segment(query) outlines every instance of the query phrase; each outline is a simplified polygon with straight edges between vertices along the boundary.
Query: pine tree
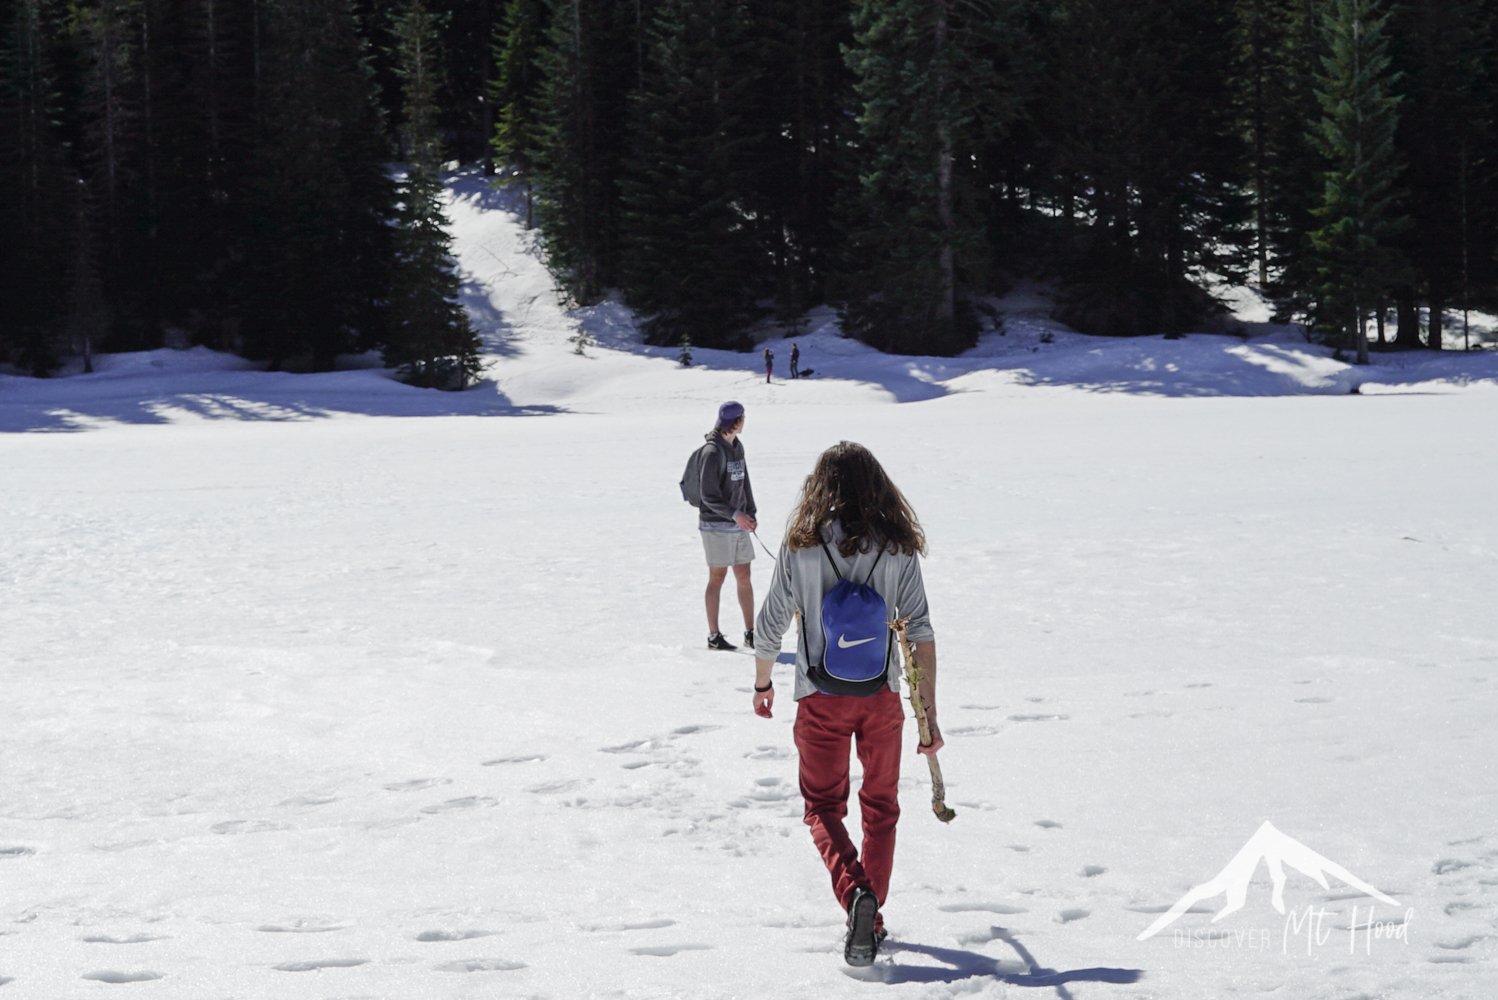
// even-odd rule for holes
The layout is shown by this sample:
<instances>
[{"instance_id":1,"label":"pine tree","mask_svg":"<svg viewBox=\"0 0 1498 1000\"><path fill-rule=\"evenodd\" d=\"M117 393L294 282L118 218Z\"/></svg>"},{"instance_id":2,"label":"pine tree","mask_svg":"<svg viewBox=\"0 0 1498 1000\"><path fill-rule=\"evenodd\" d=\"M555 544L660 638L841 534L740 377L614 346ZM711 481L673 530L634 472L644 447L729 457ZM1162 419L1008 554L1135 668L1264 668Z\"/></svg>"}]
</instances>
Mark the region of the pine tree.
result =
<instances>
[{"instance_id":1,"label":"pine tree","mask_svg":"<svg viewBox=\"0 0 1498 1000\"><path fill-rule=\"evenodd\" d=\"M396 225L396 265L390 330L383 350L386 364L399 368L408 381L424 386L463 389L480 374L479 341L459 300L459 285L442 198L442 149L438 126L439 93L442 85L442 55L439 43L440 19L419 0L413 0L394 17L392 26L396 55L396 72L402 83L404 120L399 131L407 163L407 173L400 187L401 204Z\"/></svg>"},{"instance_id":2,"label":"pine tree","mask_svg":"<svg viewBox=\"0 0 1498 1000\"><path fill-rule=\"evenodd\" d=\"M491 145L494 156L522 179L526 192L526 228L534 226L534 205L530 177L538 146L538 101L541 76L538 60L538 52L545 30L546 7L542 0L508 0L503 15L494 32L493 53L496 75L490 86L490 103L497 108Z\"/></svg>"},{"instance_id":3,"label":"pine tree","mask_svg":"<svg viewBox=\"0 0 1498 1000\"><path fill-rule=\"evenodd\" d=\"M294 361L327 370L342 351L367 348L384 340L392 269L390 220L395 214L393 185L385 170L389 153L368 54L348 0L267 0L262 16L258 74L259 114L251 169L256 177L249 205L255 229L250 250L246 352L269 360L274 368Z\"/></svg>"},{"instance_id":4,"label":"pine tree","mask_svg":"<svg viewBox=\"0 0 1498 1000\"><path fill-rule=\"evenodd\" d=\"M858 191L850 220L856 261L843 318L849 330L884 350L951 355L969 344L976 325L964 315L967 290L984 280L983 185L974 167L976 154L992 135L1003 132L1018 112L1012 55L1025 44L1017 33L1016 6L1007 0L863 0L854 9L855 44L848 52L858 99Z\"/></svg>"},{"instance_id":5,"label":"pine tree","mask_svg":"<svg viewBox=\"0 0 1498 1000\"><path fill-rule=\"evenodd\" d=\"M631 111L633 150L620 188L625 221L621 284L627 300L650 316L645 327L649 341L662 345L677 344L685 333L700 346L743 346L745 328L755 313L759 248L742 204L750 186L749 138L743 117L756 79L743 62L749 39L745 5L721 0L665 0L651 23L650 70Z\"/></svg>"},{"instance_id":6,"label":"pine tree","mask_svg":"<svg viewBox=\"0 0 1498 1000\"><path fill-rule=\"evenodd\" d=\"M1315 214L1320 225L1311 235L1320 287L1315 311L1316 327L1342 346L1354 347L1358 364L1368 363L1368 347L1364 320L1398 269L1400 261L1389 241L1409 224L1400 207L1397 180L1402 168L1394 142L1400 105L1386 31L1389 17L1379 0L1334 0L1322 19L1327 51L1316 86L1323 114L1313 134L1326 163L1323 199Z\"/></svg>"},{"instance_id":7,"label":"pine tree","mask_svg":"<svg viewBox=\"0 0 1498 1000\"><path fill-rule=\"evenodd\" d=\"M0 272L0 361L9 361L37 375L46 375L58 364L65 317L58 304L66 300L66 276L76 238L72 206L77 196L76 178L67 165L62 144L56 74L46 45L46 34L56 15L46 0L15 0L0 33L0 229L18 252Z\"/></svg>"},{"instance_id":8,"label":"pine tree","mask_svg":"<svg viewBox=\"0 0 1498 1000\"><path fill-rule=\"evenodd\" d=\"M639 66L632 41L641 4L619 4L611 0L548 0L547 39L540 56L542 78L538 102L537 152L533 168L537 217L542 231L547 264L562 290L576 302L596 302L618 278L620 226L617 186L625 151L626 109L630 93L638 86Z\"/></svg>"}]
</instances>

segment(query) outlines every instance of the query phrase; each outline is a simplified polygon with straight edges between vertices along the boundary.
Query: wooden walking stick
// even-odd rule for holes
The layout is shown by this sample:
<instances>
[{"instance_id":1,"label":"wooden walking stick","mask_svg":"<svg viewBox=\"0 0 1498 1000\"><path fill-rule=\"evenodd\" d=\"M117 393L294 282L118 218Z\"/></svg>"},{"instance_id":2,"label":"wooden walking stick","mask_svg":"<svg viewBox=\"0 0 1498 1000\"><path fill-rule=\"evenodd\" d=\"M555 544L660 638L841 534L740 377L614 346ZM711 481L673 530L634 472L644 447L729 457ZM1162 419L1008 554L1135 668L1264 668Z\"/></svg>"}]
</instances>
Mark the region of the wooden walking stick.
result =
<instances>
[{"instance_id":1,"label":"wooden walking stick","mask_svg":"<svg viewBox=\"0 0 1498 1000\"><path fill-rule=\"evenodd\" d=\"M890 621L890 627L896 634L903 654L905 678L909 687L909 698L917 724L921 746L929 746L932 740L924 704L919 693L919 671L913 647L906 634L906 628L910 619L906 617ZM928 763L932 780L932 809L937 818L944 823L949 823L956 815L955 811L947 806L944 801L945 793L944 782L936 753L924 755Z\"/></svg>"}]
</instances>

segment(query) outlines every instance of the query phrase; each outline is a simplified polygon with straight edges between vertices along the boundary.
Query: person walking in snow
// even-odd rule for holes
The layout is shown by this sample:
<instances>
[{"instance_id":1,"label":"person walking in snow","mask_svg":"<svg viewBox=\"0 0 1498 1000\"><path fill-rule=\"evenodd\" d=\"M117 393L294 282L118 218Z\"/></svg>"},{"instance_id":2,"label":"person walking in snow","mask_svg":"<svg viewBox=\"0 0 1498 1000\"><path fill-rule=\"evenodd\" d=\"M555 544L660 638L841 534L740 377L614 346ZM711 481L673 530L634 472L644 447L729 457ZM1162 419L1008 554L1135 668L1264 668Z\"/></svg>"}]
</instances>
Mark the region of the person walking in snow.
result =
<instances>
[{"instance_id":1,"label":"person walking in snow","mask_svg":"<svg viewBox=\"0 0 1498 1000\"><path fill-rule=\"evenodd\" d=\"M768 385L771 381L771 377L773 368L774 353L767 346L763 352L766 374L766 381Z\"/></svg>"},{"instance_id":2,"label":"person walking in snow","mask_svg":"<svg viewBox=\"0 0 1498 1000\"><path fill-rule=\"evenodd\" d=\"M744 644L754 645L754 600L750 565L755 555L749 533L757 529L756 506L747 469L743 443L738 437L744 426L745 410L741 404L731 400L720 405L716 426L704 436L710 447L705 447L700 464L700 497L699 529L709 571L704 603L709 631L707 643L711 650L733 650L739 648L725 638L719 627L720 594L730 566L736 580L738 600L744 620Z\"/></svg>"},{"instance_id":3,"label":"person walking in snow","mask_svg":"<svg viewBox=\"0 0 1498 1000\"><path fill-rule=\"evenodd\" d=\"M776 698L771 674L785 633L800 616L793 697L797 707L794 729L805 821L830 874L834 895L847 916L845 960L854 965L871 964L885 935L881 910L888 898L899 809L897 797L904 715L900 699L897 645L882 635L877 640L884 652L884 674L874 671L871 680L855 685L835 679L826 668L829 644L848 650L871 640L823 634L823 597L843 580L865 583L884 599L888 620L908 616L907 637L913 642L931 733L930 745L916 747L920 753L934 753L943 746L936 714L936 650L919 560L927 541L914 511L874 456L860 444L841 442L822 453L806 480L791 516L775 573L755 625L756 671L752 707L756 714L769 719ZM860 793L862 848L856 850L844 825L850 791L849 753L855 746L863 771Z\"/></svg>"},{"instance_id":4,"label":"person walking in snow","mask_svg":"<svg viewBox=\"0 0 1498 1000\"><path fill-rule=\"evenodd\" d=\"M800 354L798 345L793 341L789 359L790 361L790 375L793 380L799 378L799 362Z\"/></svg>"}]
</instances>

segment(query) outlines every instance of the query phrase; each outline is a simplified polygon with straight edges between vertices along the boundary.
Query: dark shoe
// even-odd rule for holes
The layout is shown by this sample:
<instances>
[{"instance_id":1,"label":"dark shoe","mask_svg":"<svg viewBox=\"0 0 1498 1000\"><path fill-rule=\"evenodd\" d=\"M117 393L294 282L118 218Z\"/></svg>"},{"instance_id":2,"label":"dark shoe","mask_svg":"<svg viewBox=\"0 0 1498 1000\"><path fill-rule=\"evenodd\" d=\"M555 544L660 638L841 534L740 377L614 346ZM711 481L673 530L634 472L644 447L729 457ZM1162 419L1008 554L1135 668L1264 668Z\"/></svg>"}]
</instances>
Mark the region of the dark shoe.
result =
<instances>
[{"instance_id":1,"label":"dark shoe","mask_svg":"<svg viewBox=\"0 0 1498 1000\"><path fill-rule=\"evenodd\" d=\"M707 643L708 649L715 650L732 651L738 648L729 642L720 632L713 632L708 638Z\"/></svg>"},{"instance_id":2,"label":"dark shoe","mask_svg":"<svg viewBox=\"0 0 1498 1000\"><path fill-rule=\"evenodd\" d=\"M754 632L752 628L744 632L744 647L753 649L754 644Z\"/></svg>"},{"instance_id":3,"label":"dark shoe","mask_svg":"<svg viewBox=\"0 0 1498 1000\"><path fill-rule=\"evenodd\" d=\"M873 893L866 889L856 889L848 909L848 929L845 941L845 960L849 966L867 966L872 964L877 953L880 939L876 931L878 912L878 902Z\"/></svg>"}]
</instances>

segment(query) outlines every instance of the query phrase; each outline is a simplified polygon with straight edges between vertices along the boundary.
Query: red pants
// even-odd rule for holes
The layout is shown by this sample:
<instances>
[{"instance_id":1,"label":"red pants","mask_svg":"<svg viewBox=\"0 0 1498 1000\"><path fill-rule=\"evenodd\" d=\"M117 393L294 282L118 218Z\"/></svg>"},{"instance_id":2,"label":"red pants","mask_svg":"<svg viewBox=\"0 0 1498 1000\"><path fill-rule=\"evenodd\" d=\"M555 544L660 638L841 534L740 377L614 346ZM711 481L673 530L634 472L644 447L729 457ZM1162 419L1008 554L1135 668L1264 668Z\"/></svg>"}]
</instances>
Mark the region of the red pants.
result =
<instances>
[{"instance_id":1,"label":"red pants","mask_svg":"<svg viewBox=\"0 0 1498 1000\"><path fill-rule=\"evenodd\" d=\"M799 701L793 736L800 755L800 787L805 803L805 821L831 875L834 894L845 911L857 887L869 888L883 906L888 893L899 812L898 799L903 713L898 694L887 688L876 695L865 697L812 694ZM863 835L862 851L855 850L844 824L850 790L849 769L850 740L854 739L863 774L859 797Z\"/></svg>"}]
</instances>

